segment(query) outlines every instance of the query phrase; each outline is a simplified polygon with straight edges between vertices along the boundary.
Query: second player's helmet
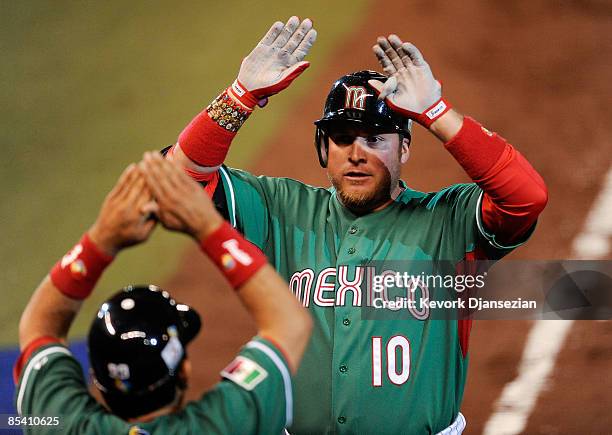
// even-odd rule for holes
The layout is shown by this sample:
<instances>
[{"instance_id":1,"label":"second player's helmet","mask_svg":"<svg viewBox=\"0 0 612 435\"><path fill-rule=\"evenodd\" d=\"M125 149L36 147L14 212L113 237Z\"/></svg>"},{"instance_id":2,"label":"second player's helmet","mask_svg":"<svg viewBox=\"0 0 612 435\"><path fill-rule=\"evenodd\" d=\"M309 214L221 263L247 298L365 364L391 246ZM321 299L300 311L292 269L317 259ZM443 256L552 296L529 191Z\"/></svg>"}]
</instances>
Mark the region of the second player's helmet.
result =
<instances>
[{"instance_id":1,"label":"second player's helmet","mask_svg":"<svg viewBox=\"0 0 612 435\"><path fill-rule=\"evenodd\" d=\"M327 132L335 124L342 123L355 123L362 124L366 127L375 129L381 132L388 133L396 132L409 140L411 139L411 133L412 121L394 112L385 102L378 99L376 91L367 81L372 80L386 81L387 77L375 71L365 70L348 74L335 81L327 97L322 118L316 121L315 144L321 166L327 167L328 138Z\"/></svg>"},{"instance_id":2,"label":"second player's helmet","mask_svg":"<svg viewBox=\"0 0 612 435\"><path fill-rule=\"evenodd\" d=\"M186 387L178 374L186 355L186 346L199 332L201 324L199 315L187 305L179 304L165 291L153 285L126 287L102 304L91 326L88 338L89 356L95 384L113 413L125 419L147 414L174 402L178 389Z\"/></svg>"}]
</instances>

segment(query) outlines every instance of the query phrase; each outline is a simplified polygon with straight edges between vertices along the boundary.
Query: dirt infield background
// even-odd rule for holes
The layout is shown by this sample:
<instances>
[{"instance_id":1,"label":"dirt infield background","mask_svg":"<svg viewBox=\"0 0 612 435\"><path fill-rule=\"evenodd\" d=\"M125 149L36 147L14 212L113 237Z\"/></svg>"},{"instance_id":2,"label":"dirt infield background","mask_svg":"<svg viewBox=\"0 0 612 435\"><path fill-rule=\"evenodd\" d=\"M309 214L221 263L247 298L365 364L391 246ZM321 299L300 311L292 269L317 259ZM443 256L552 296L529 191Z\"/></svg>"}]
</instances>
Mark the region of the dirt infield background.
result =
<instances>
[{"instance_id":1,"label":"dirt infield background","mask_svg":"<svg viewBox=\"0 0 612 435\"><path fill-rule=\"evenodd\" d=\"M28 298L44 274L92 222L101 201L125 166L150 149L159 149L174 141L182 127L233 79L241 59L274 21L295 14L313 17L320 36L309 57L312 68L244 125L231 150L230 163L257 173L293 177L312 184L327 185L325 173L318 165L313 145L313 121L320 116L324 99L333 80L349 71L377 67L370 49L377 35L395 32L419 46L455 107L502 134L524 154L543 175L550 189L550 201L529 244L512 254L512 258L552 259L571 258L573 238L580 232L611 165L612 3L608 0L467 0L454 2L437 0L311 0L300 5L280 0L216 2L198 0L78 2L3 1L0 10L0 53L4 62L0 74L0 138L3 148L0 170L1 263L0 284L0 412L13 412L10 367L16 357L17 323ZM190 240L161 230L145 245L122 253L103 278L71 330L71 339L79 345L81 361L86 358L82 338L100 302L126 283L151 282L165 286L177 299L194 305L203 315L203 332L190 349L195 366L190 398L217 381L219 371L255 330L234 294L195 248L184 251ZM612 433L612 322L576 322L561 350L551 379L543 390L524 430L525 434ZM504 385L514 378L531 323L511 321L481 321L474 326L471 342L471 363L463 409L468 421L468 433L480 433ZM439 142L418 126L403 177L414 188L428 191L468 179Z\"/></svg>"},{"instance_id":2,"label":"dirt infield background","mask_svg":"<svg viewBox=\"0 0 612 435\"><path fill-rule=\"evenodd\" d=\"M369 49L377 35L394 32L418 45L437 77L443 81L445 93L460 111L471 115L491 129L500 132L532 162L548 183L551 201L540 220L538 229L528 244L513 254L512 258L553 259L570 257L572 239L579 231L609 166L612 147L610 138L612 57L612 4L604 1L546 1L480 2L471 0L459 2L424 1L406 2L371 2L368 12L353 27L350 37L339 42L313 86L285 117L278 119L276 135L249 170L269 175L289 176L314 184L327 184L325 174L317 165L312 142L312 121L320 115L325 96L332 81L350 70L377 68ZM536 405L525 433L609 433L612 426L612 381L609 373L612 368L611 322L577 322L561 353L553 378ZM204 320L203 332L191 349L195 371L191 392L209 386L218 379L217 373L254 331L252 322L219 277L193 248L183 255L182 266L166 284L181 298L201 310ZM514 377L529 326L527 322L482 321L475 325L471 341L471 365L463 411L468 421L468 433L480 433L504 384ZM461 169L434 139L418 127L414 136L411 159L404 169L404 179L414 188L430 191L466 179ZM249 147L238 138L234 147ZM257 123L257 114L248 122ZM201 279L204 273L211 278Z\"/></svg>"}]
</instances>

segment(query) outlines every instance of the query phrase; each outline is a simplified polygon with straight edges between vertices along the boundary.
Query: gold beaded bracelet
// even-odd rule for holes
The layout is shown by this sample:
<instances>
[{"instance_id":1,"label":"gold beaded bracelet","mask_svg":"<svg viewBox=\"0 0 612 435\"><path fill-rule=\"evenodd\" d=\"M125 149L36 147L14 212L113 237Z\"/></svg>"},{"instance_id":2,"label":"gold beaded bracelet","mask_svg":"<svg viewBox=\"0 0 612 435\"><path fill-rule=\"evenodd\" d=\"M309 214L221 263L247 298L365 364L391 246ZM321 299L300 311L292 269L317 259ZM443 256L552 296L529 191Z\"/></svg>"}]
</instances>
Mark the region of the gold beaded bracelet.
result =
<instances>
[{"instance_id":1,"label":"gold beaded bracelet","mask_svg":"<svg viewBox=\"0 0 612 435\"><path fill-rule=\"evenodd\" d=\"M221 94L208 106L206 110L211 119L223 128L231 132L237 132L252 112L244 108L241 104L237 102L229 96L226 90Z\"/></svg>"}]
</instances>

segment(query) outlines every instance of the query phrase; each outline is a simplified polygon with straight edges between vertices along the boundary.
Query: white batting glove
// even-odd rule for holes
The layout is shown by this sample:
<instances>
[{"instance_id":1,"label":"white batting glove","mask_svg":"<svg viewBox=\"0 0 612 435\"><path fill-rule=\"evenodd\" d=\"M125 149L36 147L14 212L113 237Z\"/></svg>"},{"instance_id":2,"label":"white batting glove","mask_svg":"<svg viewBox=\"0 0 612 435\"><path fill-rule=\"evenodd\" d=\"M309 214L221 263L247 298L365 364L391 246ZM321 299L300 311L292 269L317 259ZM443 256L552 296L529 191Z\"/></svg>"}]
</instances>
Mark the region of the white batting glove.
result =
<instances>
[{"instance_id":1,"label":"white batting glove","mask_svg":"<svg viewBox=\"0 0 612 435\"><path fill-rule=\"evenodd\" d=\"M452 106L441 97L441 85L434 77L429 66L416 46L408 42L404 43L397 35L391 35L387 38L381 37L377 38L377 44L373 46L373 50L385 72L389 77L385 83L375 80L370 80L369 84L379 92L379 99L383 99L394 110L428 128L436 120L449 110Z\"/></svg>"},{"instance_id":2,"label":"white batting glove","mask_svg":"<svg viewBox=\"0 0 612 435\"><path fill-rule=\"evenodd\" d=\"M266 34L253 50L242 62L238 76L231 88L233 96L249 107L254 107L256 103L262 106L267 102L267 98L283 90L311 64L303 60L316 40L317 33L310 19L305 19L300 23L299 18L292 16L285 25L281 22L275 22Z\"/></svg>"}]
</instances>

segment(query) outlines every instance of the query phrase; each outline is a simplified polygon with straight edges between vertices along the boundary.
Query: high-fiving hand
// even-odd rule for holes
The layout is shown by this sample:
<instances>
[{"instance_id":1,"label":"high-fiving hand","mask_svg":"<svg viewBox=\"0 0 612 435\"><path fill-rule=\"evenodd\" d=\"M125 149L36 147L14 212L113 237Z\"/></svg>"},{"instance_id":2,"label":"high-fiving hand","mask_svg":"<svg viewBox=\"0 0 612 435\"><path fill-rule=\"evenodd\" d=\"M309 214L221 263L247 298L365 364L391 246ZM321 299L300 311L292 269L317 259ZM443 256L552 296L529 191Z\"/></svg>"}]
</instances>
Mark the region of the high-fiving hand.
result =
<instances>
[{"instance_id":1,"label":"high-fiving hand","mask_svg":"<svg viewBox=\"0 0 612 435\"><path fill-rule=\"evenodd\" d=\"M385 83L375 80L368 81L379 93L379 98L384 99L391 108L427 127L450 108L449 104L441 99L441 85L433 76L431 69L416 46L408 42L404 42L396 35L391 35L387 38L383 37L377 38L377 43L373 46L373 50L384 71L389 77Z\"/></svg>"},{"instance_id":2,"label":"high-fiving hand","mask_svg":"<svg viewBox=\"0 0 612 435\"><path fill-rule=\"evenodd\" d=\"M135 164L131 164L124 171L114 187L105 198L96 221L88 232L90 238L96 245L108 254L114 255L124 248L141 243L148 239L157 222L149 217L156 212L158 208L152 197L151 192L146 182L143 174Z\"/></svg>"},{"instance_id":3,"label":"high-fiving hand","mask_svg":"<svg viewBox=\"0 0 612 435\"><path fill-rule=\"evenodd\" d=\"M303 61L316 39L317 33L310 18L300 22L299 18L292 16L285 25L281 22L274 23L263 38L251 52L242 62L238 76L238 80L242 86L259 100L263 100L281 91L290 85L293 80L309 67L309 62Z\"/></svg>"},{"instance_id":4,"label":"high-fiving hand","mask_svg":"<svg viewBox=\"0 0 612 435\"><path fill-rule=\"evenodd\" d=\"M146 241L153 231L158 221L167 229L182 232L193 237L197 240L201 240L221 225L223 218L216 210L212 201L201 186L186 174L180 164L166 159L158 152L146 152L142 161L137 164L130 164L124 171L113 188L106 197L101 207L98 217L88 232L89 237L100 249L111 255L115 255L123 249Z\"/></svg>"},{"instance_id":5,"label":"high-fiving hand","mask_svg":"<svg viewBox=\"0 0 612 435\"><path fill-rule=\"evenodd\" d=\"M163 158L159 152L147 152L138 166L143 173L147 183L158 206L156 213L157 217L165 228L175 231L180 231L200 240L220 226L224 219L216 210L211 200L200 185L188 176L180 165L175 162Z\"/></svg>"}]
</instances>

